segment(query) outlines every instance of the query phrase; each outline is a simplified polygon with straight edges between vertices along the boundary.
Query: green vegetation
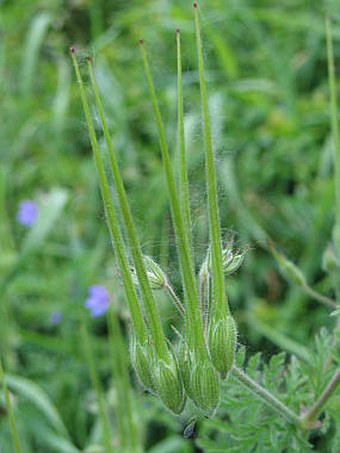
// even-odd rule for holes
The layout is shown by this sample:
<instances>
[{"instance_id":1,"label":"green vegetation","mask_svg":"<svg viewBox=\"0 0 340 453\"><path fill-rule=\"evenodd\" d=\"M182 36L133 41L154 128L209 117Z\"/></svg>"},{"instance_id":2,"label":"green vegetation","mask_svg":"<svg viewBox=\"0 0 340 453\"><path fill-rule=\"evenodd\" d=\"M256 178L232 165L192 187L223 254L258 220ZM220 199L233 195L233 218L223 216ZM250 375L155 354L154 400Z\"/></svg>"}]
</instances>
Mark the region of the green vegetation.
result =
<instances>
[{"instance_id":1,"label":"green vegetation","mask_svg":"<svg viewBox=\"0 0 340 453\"><path fill-rule=\"evenodd\" d=\"M77 2L15 0L1 3L0 75L2 100L0 194L0 448L3 452L195 452L307 451L334 452L340 451L340 358L339 337L340 267L339 226L340 148L338 126L340 39L340 15L335 1L310 2L220 1L200 2L198 9L179 1Z\"/></svg>"}]
</instances>

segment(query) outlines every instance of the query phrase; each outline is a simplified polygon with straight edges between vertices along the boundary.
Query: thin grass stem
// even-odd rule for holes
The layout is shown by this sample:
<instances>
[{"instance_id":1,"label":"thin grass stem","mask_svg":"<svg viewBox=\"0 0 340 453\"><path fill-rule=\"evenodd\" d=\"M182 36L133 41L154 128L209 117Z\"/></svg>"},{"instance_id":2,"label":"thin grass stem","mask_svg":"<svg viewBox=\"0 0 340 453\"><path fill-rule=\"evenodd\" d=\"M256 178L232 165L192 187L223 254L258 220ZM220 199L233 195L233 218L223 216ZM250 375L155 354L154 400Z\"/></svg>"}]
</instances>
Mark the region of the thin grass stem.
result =
<instances>
[{"instance_id":1,"label":"thin grass stem","mask_svg":"<svg viewBox=\"0 0 340 453\"><path fill-rule=\"evenodd\" d=\"M133 397L129 379L128 370L127 354L118 318L111 305L107 314L112 365L113 376L117 391L117 416L121 442L121 449L127 452L135 453L140 451L139 444L138 427L134 416Z\"/></svg>"},{"instance_id":2,"label":"thin grass stem","mask_svg":"<svg viewBox=\"0 0 340 453\"><path fill-rule=\"evenodd\" d=\"M95 392L98 405L100 419L102 424L103 434L103 440L105 448L108 453L112 453L114 452L111 440L110 424L104 399L103 393L99 379L95 362L90 342L89 335L86 328L85 322L83 322L81 326L81 335L83 342L83 347L89 370L91 381Z\"/></svg>"},{"instance_id":3,"label":"thin grass stem","mask_svg":"<svg viewBox=\"0 0 340 453\"><path fill-rule=\"evenodd\" d=\"M338 109L336 87L334 56L332 36L331 20L327 16L326 21L327 53L330 96L331 120L331 124L334 147L335 182L335 243L338 256L340 256L340 138L338 120Z\"/></svg>"},{"instance_id":4,"label":"thin grass stem","mask_svg":"<svg viewBox=\"0 0 340 453\"><path fill-rule=\"evenodd\" d=\"M11 403L10 398L9 392L5 381L5 374L2 365L2 361L0 358L0 374L2 386L5 398L6 409L8 414L11 433L14 447L15 453L21 453L22 449L20 443L17 429L14 415Z\"/></svg>"}]
</instances>

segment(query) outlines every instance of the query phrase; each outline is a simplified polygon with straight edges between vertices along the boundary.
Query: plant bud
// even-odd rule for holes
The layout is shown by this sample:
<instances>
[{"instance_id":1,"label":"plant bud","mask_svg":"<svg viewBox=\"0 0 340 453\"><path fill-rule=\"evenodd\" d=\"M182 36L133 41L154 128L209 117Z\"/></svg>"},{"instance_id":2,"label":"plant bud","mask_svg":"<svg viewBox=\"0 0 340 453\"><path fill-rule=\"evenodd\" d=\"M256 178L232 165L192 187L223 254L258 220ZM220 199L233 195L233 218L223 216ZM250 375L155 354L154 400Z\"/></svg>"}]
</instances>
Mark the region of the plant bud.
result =
<instances>
[{"instance_id":1,"label":"plant bud","mask_svg":"<svg viewBox=\"0 0 340 453\"><path fill-rule=\"evenodd\" d=\"M280 269L284 277L289 281L301 287L305 287L307 284L306 280L301 270L291 261L287 259L284 255L280 253L271 246L271 250L274 256L280 267Z\"/></svg>"},{"instance_id":2,"label":"plant bud","mask_svg":"<svg viewBox=\"0 0 340 453\"><path fill-rule=\"evenodd\" d=\"M149 256L143 254L143 260L146 271L147 277L149 281L151 288L156 290L159 289L163 289L167 282L167 276L156 262ZM139 284L135 268L132 267L130 268L133 281L135 285Z\"/></svg>"},{"instance_id":3,"label":"plant bud","mask_svg":"<svg viewBox=\"0 0 340 453\"><path fill-rule=\"evenodd\" d=\"M238 270L242 264L244 257L246 253L246 250L242 251L242 252L238 250L234 251L229 246L222 251L222 262L224 274L227 276L230 275Z\"/></svg>"},{"instance_id":4,"label":"plant bud","mask_svg":"<svg viewBox=\"0 0 340 453\"><path fill-rule=\"evenodd\" d=\"M340 267L339 263L335 255L333 248L329 245L326 249L323 255L322 262L322 268L325 272L330 273L331 273L335 271Z\"/></svg>"},{"instance_id":5,"label":"plant bud","mask_svg":"<svg viewBox=\"0 0 340 453\"><path fill-rule=\"evenodd\" d=\"M183 384L180 376L177 362L174 356L173 356L169 364L160 359L156 366L155 379L155 383L158 395L166 407L176 414L180 414L183 410L185 405L186 399Z\"/></svg>"},{"instance_id":6,"label":"plant bud","mask_svg":"<svg viewBox=\"0 0 340 453\"><path fill-rule=\"evenodd\" d=\"M208 343L212 362L216 369L221 375L222 379L226 378L227 374L233 366L235 357L237 333L235 321L232 316L228 315L224 318L219 319L215 322L211 322L209 329Z\"/></svg>"},{"instance_id":7,"label":"plant bud","mask_svg":"<svg viewBox=\"0 0 340 453\"><path fill-rule=\"evenodd\" d=\"M131 360L136 373L138 378L143 387L152 393L156 393L156 389L152 372L154 360L153 353L149 344L147 342L143 345L136 340L132 340L131 355Z\"/></svg>"},{"instance_id":8,"label":"plant bud","mask_svg":"<svg viewBox=\"0 0 340 453\"><path fill-rule=\"evenodd\" d=\"M217 408L219 402L220 384L219 376L210 361L206 360L205 362L197 364L192 371L191 378L191 386L193 394L193 399L196 404L203 412L207 416L212 416Z\"/></svg>"}]
</instances>

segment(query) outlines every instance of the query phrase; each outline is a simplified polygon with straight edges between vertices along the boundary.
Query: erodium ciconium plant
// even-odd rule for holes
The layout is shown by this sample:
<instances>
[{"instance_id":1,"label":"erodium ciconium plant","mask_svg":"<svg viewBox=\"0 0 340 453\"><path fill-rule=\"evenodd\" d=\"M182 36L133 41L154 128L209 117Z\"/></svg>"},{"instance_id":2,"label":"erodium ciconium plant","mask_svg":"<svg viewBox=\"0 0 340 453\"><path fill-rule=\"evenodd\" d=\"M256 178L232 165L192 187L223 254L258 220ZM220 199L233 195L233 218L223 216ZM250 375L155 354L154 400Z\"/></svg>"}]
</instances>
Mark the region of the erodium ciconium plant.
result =
<instances>
[{"instance_id":1,"label":"erodium ciconium plant","mask_svg":"<svg viewBox=\"0 0 340 453\"><path fill-rule=\"evenodd\" d=\"M300 417L265 389L256 383L234 364L237 336L237 326L229 308L225 285L225 277L239 268L246 252L234 249L232 241L223 242L221 235L216 178L202 50L198 6L194 2L196 40L205 149L206 188L209 225L209 241L206 258L201 265L199 275L195 275L195 261L192 236L187 165L184 131L180 31L176 29L178 75L178 109L179 175L175 177L156 94L153 83L144 41L140 38L140 49L151 100L157 126L170 205L183 286L183 302L178 298L165 273L151 257L143 255L139 241L116 158L90 57L86 58L89 77L96 107L109 154L110 167L118 202L116 207L112 200L106 172L100 152L74 47L71 52L89 133L110 235L131 316L131 359L140 383L151 393L159 397L166 407L176 414L182 413L188 399L192 400L200 411L207 416L212 416L219 404L221 381L226 379L230 373L289 422L299 427L304 427L306 417ZM165 290L183 316L183 332L179 333L179 340L176 347L165 337L155 298L155 290ZM122 218L126 244L117 218Z\"/></svg>"}]
</instances>

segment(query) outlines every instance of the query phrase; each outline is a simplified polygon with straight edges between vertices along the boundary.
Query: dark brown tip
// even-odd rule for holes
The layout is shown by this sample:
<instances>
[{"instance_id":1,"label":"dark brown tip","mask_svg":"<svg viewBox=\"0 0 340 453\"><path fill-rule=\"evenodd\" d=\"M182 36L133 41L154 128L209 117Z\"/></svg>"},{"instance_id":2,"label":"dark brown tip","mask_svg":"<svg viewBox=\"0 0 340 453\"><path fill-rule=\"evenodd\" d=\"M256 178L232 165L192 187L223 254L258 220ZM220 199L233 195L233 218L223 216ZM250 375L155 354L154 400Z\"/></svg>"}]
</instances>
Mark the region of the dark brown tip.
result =
<instances>
[{"instance_id":1,"label":"dark brown tip","mask_svg":"<svg viewBox=\"0 0 340 453\"><path fill-rule=\"evenodd\" d=\"M139 39L139 44L142 45L144 44L144 39L142 38Z\"/></svg>"},{"instance_id":2,"label":"dark brown tip","mask_svg":"<svg viewBox=\"0 0 340 453\"><path fill-rule=\"evenodd\" d=\"M70 47L70 51L71 53L75 53L75 48L74 47Z\"/></svg>"},{"instance_id":3,"label":"dark brown tip","mask_svg":"<svg viewBox=\"0 0 340 453\"><path fill-rule=\"evenodd\" d=\"M178 27L176 30L177 35L178 34L180 34L180 29Z\"/></svg>"},{"instance_id":4,"label":"dark brown tip","mask_svg":"<svg viewBox=\"0 0 340 453\"><path fill-rule=\"evenodd\" d=\"M194 8L198 8L198 6L197 2L194 2L193 5Z\"/></svg>"},{"instance_id":5,"label":"dark brown tip","mask_svg":"<svg viewBox=\"0 0 340 453\"><path fill-rule=\"evenodd\" d=\"M87 63L90 63L91 61L91 59L89 55L87 55L86 58Z\"/></svg>"}]
</instances>

